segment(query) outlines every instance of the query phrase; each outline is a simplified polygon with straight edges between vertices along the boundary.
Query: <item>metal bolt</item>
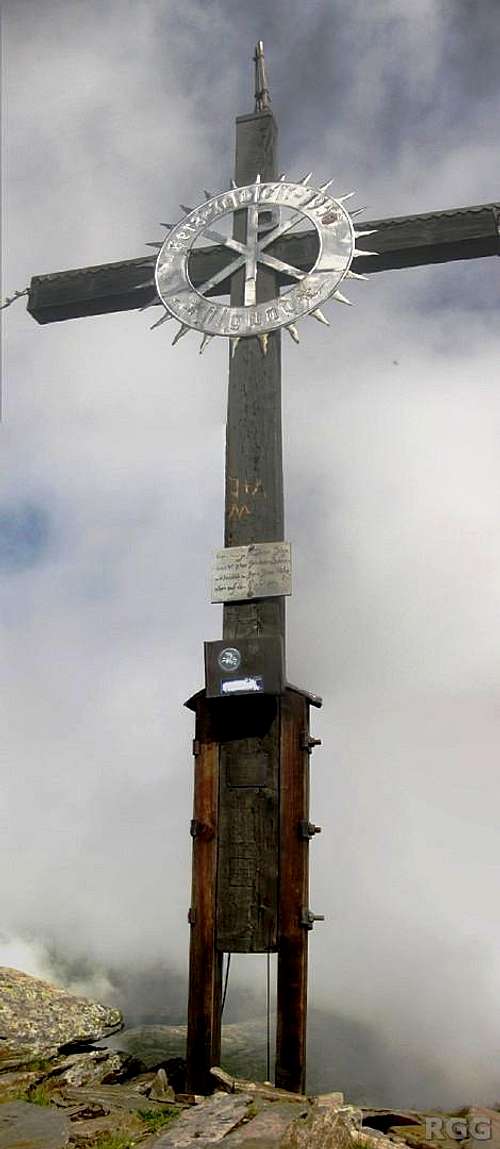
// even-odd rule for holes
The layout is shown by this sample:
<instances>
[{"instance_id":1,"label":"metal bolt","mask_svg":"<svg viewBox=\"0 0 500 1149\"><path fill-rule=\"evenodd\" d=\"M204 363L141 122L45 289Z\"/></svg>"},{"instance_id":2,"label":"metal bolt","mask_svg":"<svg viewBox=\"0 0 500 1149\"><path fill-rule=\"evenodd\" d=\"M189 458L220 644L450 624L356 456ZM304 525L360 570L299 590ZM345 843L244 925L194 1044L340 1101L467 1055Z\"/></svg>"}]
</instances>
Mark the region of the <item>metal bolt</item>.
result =
<instances>
[{"instance_id":1,"label":"metal bolt","mask_svg":"<svg viewBox=\"0 0 500 1149\"><path fill-rule=\"evenodd\" d=\"M300 836L304 839L310 839L316 834L321 832L322 828L318 826L307 820L301 820L299 823L299 832Z\"/></svg>"},{"instance_id":2,"label":"metal bolt","mask_svg":"<svg viewBox=\"0 0 500 1149\"><path fill-rule=\"evenodd\" d=\"M322 740L312 737L307 731L303 733L301 744L301 748L310 754L313 748L322 744Z\"/></svg>"},{"instance_id":3,"label":"metal bolt","mask_svg":"<svg viewBox=\"0 0 500 1149\"><path fill-rule=\"evenodd\" d=\"M303 908L301 915L300 923L305 929L312 930L315 921L324 921L325 919L324 915L320 915L314 914L309 908Z\"/></svg>"}]
</instances>

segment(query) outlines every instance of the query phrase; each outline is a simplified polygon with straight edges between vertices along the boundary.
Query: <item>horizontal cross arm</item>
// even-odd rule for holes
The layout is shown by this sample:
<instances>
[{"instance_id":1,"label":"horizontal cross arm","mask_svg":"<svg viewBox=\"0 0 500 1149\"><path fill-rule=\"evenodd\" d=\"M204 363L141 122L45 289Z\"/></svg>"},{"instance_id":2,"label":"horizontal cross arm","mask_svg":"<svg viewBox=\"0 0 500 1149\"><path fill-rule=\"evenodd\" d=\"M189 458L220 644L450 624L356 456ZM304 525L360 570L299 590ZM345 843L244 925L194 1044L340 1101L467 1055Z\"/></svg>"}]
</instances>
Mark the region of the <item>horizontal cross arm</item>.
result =
<instances>
[{"instance_id":1,"label":"horizontal cross arm","mask_svg":"<svg viewBox=\"0 0 500 1149\"><path fill-rule=\"evenodd\" d=\"M459 209L363 222L359 230L376 229L377 234L359 239L357 247L369 251L374 247L379 254L356 259L355 270L369 274L380 271L489 256L500 254L500 202ZM29 287L28 310L40 324L98 314L141 308L155 298L154 271L156 257L152 254L138 259L34 277ZM267 249L269 254L300 270L309 270L317 255L317 232L309 231L283 236ZM225 268L234 257L224 246L198 248L190 258L190 272L194 285L201 284ZM213 295L229 294L229 280L222 280L213 291ZM281 274L279 280L281 287L295 282Z\"/></svg>"}]
</instances>

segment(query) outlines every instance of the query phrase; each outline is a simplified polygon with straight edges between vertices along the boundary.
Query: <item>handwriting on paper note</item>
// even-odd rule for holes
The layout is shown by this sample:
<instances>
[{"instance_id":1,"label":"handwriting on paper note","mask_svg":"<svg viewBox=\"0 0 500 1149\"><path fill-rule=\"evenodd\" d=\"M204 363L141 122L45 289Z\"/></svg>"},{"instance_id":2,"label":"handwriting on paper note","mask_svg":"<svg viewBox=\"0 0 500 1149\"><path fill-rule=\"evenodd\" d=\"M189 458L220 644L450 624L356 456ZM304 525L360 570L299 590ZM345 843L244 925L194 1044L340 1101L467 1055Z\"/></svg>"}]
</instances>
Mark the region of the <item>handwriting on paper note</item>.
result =
<instances>
[{"instance_id":1,"label":"handwriting on paper note","mask_svg":"<svg viewBox=\"0 0 500 1149\"><path fill-rule=\"evenodd\" d=\"M291 544L281 542L257 543L246 546L226 548L217 552L212 584L211 602L241 601L258 598L288 595L292 594L291 577Z\"/></svg>"}]
</instances>

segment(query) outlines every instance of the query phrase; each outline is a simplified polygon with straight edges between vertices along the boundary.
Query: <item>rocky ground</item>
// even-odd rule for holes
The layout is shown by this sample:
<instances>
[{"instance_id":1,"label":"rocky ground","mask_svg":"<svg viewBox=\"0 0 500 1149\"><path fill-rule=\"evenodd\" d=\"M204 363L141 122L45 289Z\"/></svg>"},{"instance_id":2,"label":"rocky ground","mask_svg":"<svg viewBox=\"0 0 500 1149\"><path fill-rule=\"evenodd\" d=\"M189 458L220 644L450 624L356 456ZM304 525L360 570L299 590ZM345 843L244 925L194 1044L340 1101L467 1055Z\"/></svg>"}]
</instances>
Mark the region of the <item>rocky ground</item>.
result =
<instances>
[{"instance_id":1,"label":"rocky ground","mask_svg":"<svg viewBox=\"0 0 500 1149\"><path fill-rule=\"evenodd\" d=\"M429 1114L383 1109L361 1109L346 1103L340 1092L305 1098L233 1075L245 1059L240 1030L229 1034L225 1044L232 1073L215 1066L212 1075L214 1091L210 1097L196 1097L185 1092L183 1051L185 1042L184 1027L150 1027L129 1032L125 1050L119 1048L123 1020L119 1011L75 996L18 970L0 969L0 1149L62 1149L67 1146L95 1149L195 1149L206 1149L221 1142L221 1149L457 1149L459 1139L465 1149L479 1149L477 1141L486 1140L492 1149L500 1149L500 1113L496 1110L468 1109L455 1116L455 1124L446 1126L446 1115L438 1115L438 1128L430 1132Z\"/></svg>"}]
</instances>

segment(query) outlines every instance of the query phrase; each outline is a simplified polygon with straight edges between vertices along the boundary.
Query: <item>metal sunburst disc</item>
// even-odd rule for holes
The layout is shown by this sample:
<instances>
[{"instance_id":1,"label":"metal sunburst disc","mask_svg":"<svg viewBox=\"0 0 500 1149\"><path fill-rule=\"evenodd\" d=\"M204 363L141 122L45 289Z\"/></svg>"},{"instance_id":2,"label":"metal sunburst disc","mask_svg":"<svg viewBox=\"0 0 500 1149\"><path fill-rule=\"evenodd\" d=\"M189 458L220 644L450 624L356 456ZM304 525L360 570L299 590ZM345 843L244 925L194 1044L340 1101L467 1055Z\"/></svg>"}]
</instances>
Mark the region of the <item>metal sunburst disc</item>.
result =
<instances>
[{"instance_id":1,"label":"metal sunburst disc","mask_svg":"<svg viewBox=\"0 0 500 1149\"><path fill-rule=\"evenodd\" d=\"M197 209L188 209L184 218L172 227L159 249L155 272L155 279L158 295L167 312L162 319L176 318L182 326L174 342L192 328L205 336L201 348L214 336L226 337L235 342L241 338L259 336L265 350L269 333L284 326L298 342L295 322L308 314L328 323L319 307L331 298L338 302L349 302L338 290L344 278L366 278L349 271L353 258L357 253L355 245L356 237L367 232L356 232L351 217L341 201L349 197L334 198L325 191L331 181L319 188L310 188L307 178L298 184L282 179L276 182L262 183L259 178L253 183L210 197ZM305 271L279 258L271 245L303 221L310 221L317 234L317 255L311 270ZM208 239L234 253L234 257L204 282L194 285L190 276L189 260L195 245ZM259 265L282 274L295 283L290 289L264 303L257 303L256 288ZM242 306L232 306L208 296L215 287L239 272L244 272L244 301ZM225 220L225 231L220 231L214 226L225 217L245 211L246 215L246 237L243 243L226 234L229 220ZM286 220L280 219L264 232L259 231L259 213L288 208Z\"/></svg>"}]
</instances>

